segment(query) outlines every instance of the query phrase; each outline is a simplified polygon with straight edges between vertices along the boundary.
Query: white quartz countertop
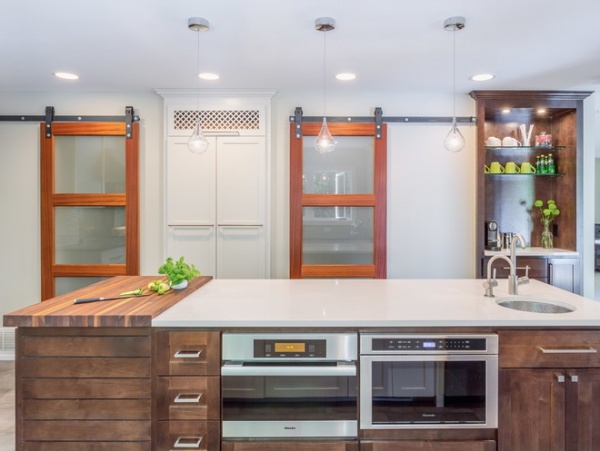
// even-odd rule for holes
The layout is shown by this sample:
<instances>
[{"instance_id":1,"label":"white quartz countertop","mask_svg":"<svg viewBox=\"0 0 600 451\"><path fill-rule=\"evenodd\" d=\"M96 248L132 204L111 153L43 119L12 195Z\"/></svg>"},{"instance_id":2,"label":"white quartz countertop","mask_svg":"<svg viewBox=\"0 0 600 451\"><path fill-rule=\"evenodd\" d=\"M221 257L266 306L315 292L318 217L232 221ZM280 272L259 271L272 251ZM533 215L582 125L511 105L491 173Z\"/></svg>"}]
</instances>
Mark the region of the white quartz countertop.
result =
<instances>
[{"instance_id":1,"label":"white quartz countertop","mask_svg":"<svg viewBox=\"0 0 600 451\"><path fill-rule=\"evenodd\" d=\"M557 248L551 248L533 247L521 248L517 247L515 251L517 256L521 256L525 257L527 256L546 257L550 257L554 256L561 257L578 256L578 252L576 251ZM484 253L485 256L493 256L498 254L509 255L510 253L510 249L502 249L498 251L493 251L485 250Z\"/></svg>"},{"instance_id":2,"label":"white quartz countertop","mask_svg":"<svg viewBox=\"0 0 600 451\"><path fill-rule=\"evenodd\" d=\"M159 327L416 327L507 326L600 326L600 303L535 280L519 287L519 295L555 300L572 305L577 309L568 313L554 314L523 312L499 306L495 302L500 298L508 296L506 279L500 279L493 298L485 297L481 279L304 279L296 280L282 279L236 280L216 279L197 290L152 320L152 325Z\"/></svg>"}]
</instances>

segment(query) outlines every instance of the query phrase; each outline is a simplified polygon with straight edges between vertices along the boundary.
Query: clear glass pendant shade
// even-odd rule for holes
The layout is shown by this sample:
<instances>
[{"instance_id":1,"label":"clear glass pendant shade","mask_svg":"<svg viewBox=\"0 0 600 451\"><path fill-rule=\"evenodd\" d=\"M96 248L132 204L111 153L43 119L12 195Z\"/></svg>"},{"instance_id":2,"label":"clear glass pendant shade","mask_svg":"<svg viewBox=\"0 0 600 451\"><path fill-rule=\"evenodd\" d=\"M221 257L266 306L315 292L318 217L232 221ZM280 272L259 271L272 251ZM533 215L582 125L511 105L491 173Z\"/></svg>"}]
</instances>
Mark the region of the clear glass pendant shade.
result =
<instances>
[{"instance_id":1,"label":"clear glass pendant shade","mask_svg":"<svg viewBox=\"0 0 600 451\"><path fill-rule=\"evenodd\" d=\"M465 146L465 140L463 136L457 127L455 122L453 122L452 127L450 131L444 140L444 146L448 151L453 152L458 152L462 150Z\"/></svg>"},{"instance_id":2,"label":"clear glass pendant shade","mask_svg":"<svg viewBox=\"0 0 600 451\"><path fill-rule=\"evenodd\" d=\"M199 154L204 153L207 149L209 144L202 132L199 119L196 123L193 134L192 134L187 143L188 150L193 153Z\"/></svg>"},{"instance_id":3,"label":"clear glass pendant shade","mask_svg":"<svg viewBox=\"0 0 600 451\"><path fill-rule=\"evenodd\" d=\"M315 141L314 147L317 152L322 153L327 153L333 151L337 142L333 138L329 130L327 124L325 116L323 119L323 124L319 134Z\"/></svg>"}]
</instances>

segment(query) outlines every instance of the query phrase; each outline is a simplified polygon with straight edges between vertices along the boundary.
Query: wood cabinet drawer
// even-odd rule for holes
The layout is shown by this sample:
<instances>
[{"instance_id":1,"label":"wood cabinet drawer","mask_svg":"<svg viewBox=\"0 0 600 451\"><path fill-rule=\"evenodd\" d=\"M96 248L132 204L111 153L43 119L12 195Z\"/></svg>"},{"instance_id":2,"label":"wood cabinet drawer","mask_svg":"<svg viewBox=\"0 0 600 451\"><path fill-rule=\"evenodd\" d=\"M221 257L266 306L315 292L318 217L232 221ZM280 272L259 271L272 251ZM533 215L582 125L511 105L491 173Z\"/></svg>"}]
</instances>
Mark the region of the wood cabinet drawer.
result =
<instances>
[{"instance_id":1,"label":"wood cabinet drawer","mask_svg":"<svg viewBox=\"0 0 600 451\"><path fill-rule=\"evenodd\" d=\"M416 441L408 440L406 441L383 441L361 442L361 451L496 451L496 441Z\"/></svg>"},{"instance_id":2,"label":"wood cabinet drawer","mask_svg":"<svg viewBox=\"0 0 600 451\"><path fill-rule=\"evenodd\" d=\"M355 441L349 442L340 441L310 442L260 442L251 441L253 442L222 442L221 451L279 451L283 450L304 451L358 451L359 447L358 442Z\"/></svg>"},{"instance_id":3,"label":"wood cabinet drawer","mask_svg":"<svg viewBox=\"0 0 600 451\"><path fill-rule=\"evenodd\" d=\"M567 368L600 367L600 331L564 330L547 330L543 331L499 331L499 367L504 368Z\"/></svg>"},{"instance_id":4,"label":"wood cabinet drawer","mask_svg":"<svg viewBox=\"0 0 600 451\"><path fill-rule=\"evenodd\" d=\"M156 335L156 345L155 349L156 355L156 374L160 376L177 375L185 376L204 375L220 375L220 332L193 332L159 331Z\"/></svg>"},{"instance_id":5,"label":"wood cabinet drawer","mask_svg":"<svg viewBox=\"0 0 600 451\"><path fill-rule=\"evenodd\" d=\"M23 451L110 451L152 451L150 440L142 442L108 442L106 441L100 442L79 441L75 442L25 442L23 445Z\"/></svg>"},{"instance_id":6,"label":"wood cabinet drawer","mask_svg":"<svg viewBox=\"0 0 600 451\"><path fill-rule=\"evenodd\" d=\"M220 420L220 376L193 377L177 376L179 377L159 377L157 384L157 414L159 420Z\"/></svg>"},{"instance_id":7,"label":"wood cabinet drawer","mask_svg":"<svg viewBox=\"0 0 600 451\"><path fill-rule=\"evenodd\" d=\"M531 278L542 279L546 279L548 276L548 270L547 259L543 258L529 257L517 257L517 274L521 277L525 275L525 267L528 266L529 268L528 276ZM492 270L496 269L496 278L507 278L510 272L509 266L507 262L503 260L494 262ZM482 271L483 277L487 277L487 265L490 258L488 256L482 260Z\"/></svg>"},{"instance_id":8,"label":"wood cabinet drawer","mask_svg":"<svg viewBox=\"0 0 600 451\"><path fill-rule=\"evenodd\" d=\"M156 443L155 451L168 451L182 449L208 451L216 451L220 449L220 421L158 421Z\"/></svg>"}]
</instances>

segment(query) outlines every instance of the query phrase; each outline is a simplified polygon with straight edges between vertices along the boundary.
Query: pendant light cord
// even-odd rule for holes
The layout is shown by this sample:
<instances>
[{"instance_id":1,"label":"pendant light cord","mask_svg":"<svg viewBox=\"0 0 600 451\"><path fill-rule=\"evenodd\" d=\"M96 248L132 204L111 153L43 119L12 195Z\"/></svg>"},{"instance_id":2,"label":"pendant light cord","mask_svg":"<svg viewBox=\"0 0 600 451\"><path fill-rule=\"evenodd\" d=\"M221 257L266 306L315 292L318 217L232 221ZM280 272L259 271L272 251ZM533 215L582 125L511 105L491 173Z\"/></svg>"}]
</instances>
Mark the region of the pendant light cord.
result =
<instances>
[{"instance_id":1,"label":"pendant light cord","mask_svg":"<svg viewBox=\"0 0 600 451\"><path fill-rule=\"evenodd\" d=\"M323 46L323 103L324 119L326 116L326 37L327 31L323 32L323 41L324 39Z\"/></svg>"},{"instance_id":2,"label":"pendant light cord","mask_svg":"<svg viewBox=\"0 0 600 451\"><path fill-rule=\"evenodd\" d=\"M197 75L196 73L197 81L197 124L201 123L200 122L200 85L201 87L199 75L200 73L200 30L198 30L197 33Z\"/></svg>"},{"instance_id":3,"label":"pendant light cord","mask_svg":"<svg viewBox=\"0 0 600 451\"><path fill-rule=\"evenodd\" d=\"M456 126L456 35L457 29L453 30L453 125Z\"/></svg>"}]
</instances>

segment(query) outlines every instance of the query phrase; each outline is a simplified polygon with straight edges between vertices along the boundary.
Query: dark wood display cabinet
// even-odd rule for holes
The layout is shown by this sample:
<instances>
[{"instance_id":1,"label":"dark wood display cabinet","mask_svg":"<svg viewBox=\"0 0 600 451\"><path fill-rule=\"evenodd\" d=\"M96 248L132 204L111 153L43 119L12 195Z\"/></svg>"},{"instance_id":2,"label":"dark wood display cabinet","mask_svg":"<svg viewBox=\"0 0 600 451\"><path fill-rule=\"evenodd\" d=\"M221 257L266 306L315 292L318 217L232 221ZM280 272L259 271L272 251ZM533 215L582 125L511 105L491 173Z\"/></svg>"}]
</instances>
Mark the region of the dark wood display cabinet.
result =
<instances>
[{"instance_id":1,"label":"dark wood display cabinet","mask_svg":"<svg viewBox=\"0 0 600 451\"><path fill-rule=\"evenodd\" d=\"M582 280L579 275L583 249L581 232L582 220L581 204L583 148L583 102L592 92L568 91L473 91L469 94L476 102L477 128L477 163L476 258L478 262L478 277L486 277L486 264L493 253L486 249L485 221L495 221L501 233L518 232L524 236L528 246L527 259L540 260L528 266L536 268L531 276L576 293L581 293ZM555 239L553 249L542 249L541 236L543 229L538 209L532 205L539 199L545 203L552 198L561 212L550 225ZM555 166L554 173L520 172L523 163L530 163L535 169L536 159L551 156ZM543 134L550 138L542 144L536 137ZM529 141L525 140L521 129L531 133ZM519 276L524 275L524 269L518 269Z\"/></svg>"}]
</instances>

